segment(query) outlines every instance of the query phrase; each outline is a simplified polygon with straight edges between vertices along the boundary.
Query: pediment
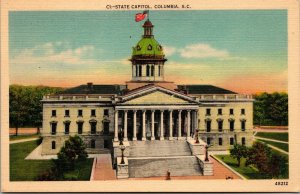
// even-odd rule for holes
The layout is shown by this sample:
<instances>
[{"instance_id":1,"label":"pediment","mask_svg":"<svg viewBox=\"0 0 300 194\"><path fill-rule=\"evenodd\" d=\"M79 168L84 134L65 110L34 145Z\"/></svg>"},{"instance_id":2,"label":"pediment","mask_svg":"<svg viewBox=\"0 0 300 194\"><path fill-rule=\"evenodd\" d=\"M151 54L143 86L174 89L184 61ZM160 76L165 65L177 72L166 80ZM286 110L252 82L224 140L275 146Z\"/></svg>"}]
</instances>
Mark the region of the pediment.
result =
<instances>
[{"instance_id":1,"label":"pediment","mask_svg":"<svg viewBox=\"0 0 300 194\"><path fill-rule=\"evenodd\" d=\"M121 102L123 104L139 104L137 105L143 104L150 105L159 104L163 105L174 104L197 104L197 102L192 98L183 94L170 90L156 86L144 90L138 91L131 95L124 96Z\"/></svg>"}]
</instances>

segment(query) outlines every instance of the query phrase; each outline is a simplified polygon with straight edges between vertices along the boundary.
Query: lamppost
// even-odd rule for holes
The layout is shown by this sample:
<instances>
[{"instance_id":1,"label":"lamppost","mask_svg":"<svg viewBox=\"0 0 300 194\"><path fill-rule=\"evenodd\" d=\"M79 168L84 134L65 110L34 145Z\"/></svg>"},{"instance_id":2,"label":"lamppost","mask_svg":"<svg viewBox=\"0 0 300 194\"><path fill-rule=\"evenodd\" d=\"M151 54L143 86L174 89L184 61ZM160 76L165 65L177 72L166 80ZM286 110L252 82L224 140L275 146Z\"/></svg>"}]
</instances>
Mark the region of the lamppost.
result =
<instances>
[{"instance_id":1,"label":"lamppost","mask_svg":"<svg viewBox=\"0 0 300 194\"><path fill-rule=\"evenodd\" d=\"M121 163L119 164L125 164L124 157L124 151L126 148L123 143L123 130L121 127L120 132L121 130L120 135L120 142L119 146L120 144L121 154Z\"/></svg>"},{"instance_id":2,"label":"lamppost","mask_svg":"<svg viewBox=\"0 0 300 194\"><path fill-rule=\"evenodd\" d=\"M118 145L123 145L123 129L121 127L120 132L120 144Z\"/></svg>"},{"instance_id":3,"label":"lamppost","mask_svg":"<svg viewBox=\"0 0 300 194\"><path fill-rule=\"evenodd\" d=\"M205 148L206 149L205 152L205 160L206 162L209 161L208 156L208 148L212 146L206 145Z\"/></svg>"},{"instance_id":4,"label":"lamppost","mask_svg":"<svg viewBox=\"0 0 300 194\"><path fill-rule=\"evenodd\" d=\"M197 128L195 135L195 143L199 144L197 143L199 143L199 139L198 134L199 130Z\"/></svg>"}]
</instances>

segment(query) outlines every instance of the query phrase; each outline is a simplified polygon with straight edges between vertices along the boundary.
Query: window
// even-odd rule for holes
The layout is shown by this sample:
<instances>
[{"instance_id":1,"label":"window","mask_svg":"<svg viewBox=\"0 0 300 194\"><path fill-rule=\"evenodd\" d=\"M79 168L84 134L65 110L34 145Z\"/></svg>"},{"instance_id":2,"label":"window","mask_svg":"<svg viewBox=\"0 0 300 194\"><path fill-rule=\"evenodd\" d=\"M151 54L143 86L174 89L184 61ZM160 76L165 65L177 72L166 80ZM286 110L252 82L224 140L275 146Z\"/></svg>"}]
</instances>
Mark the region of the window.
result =
<instances>
[{"instance_id":1,"label":"window","mask_svg":"<svg viewBox=\"0 0 300 194\"><path fill-rule=\"evenodd\" d=\"M222 132L223 128L223 121L221 120L219 121L218 122L218 128L219 132Z\"/></svg>"},{"instance_id":2,"label":"window","mask_svg":"<svg viewBox=\"0 0 300 194\"><path fill-rule=\"evenodd\" d=\"M211 131L211 121L206 121L206 127L207 127L206 131L209 132Z\"/></svg>"},{"instance_id":3,"label":"window","mask_svg":"<svg viewBox=\"0 0 300 194\"><path fill-rule=\"evenodd\" d=\"M142 65L140 65L139 68L139 77L143 76L142 75Z\"/></svg>"},{"instance_id":4,"label":"window","mask_svg":"<svg viewBox=\"0 0 300 194\"><path fill-rule=\"evenodd\" d=\"M70 122L66 122L65 125L65 134L69 134L70 124Z\"/></svg>"},{"instance_id":5,"label":"window","mask_svg":"<svg viewBox=\"0 0 300 194\"><path fill-rule=\"evenodd\" d=\"M83 128L83 122L79 122L77 123L78 127L78 134L82 134Z\"/></svg>"},{"instance_id":6,"label":"window","mask_svg":"<svg viewBox=\"0 0 300 194\"><path fill-rule=\"evenodd\" d=\"M109 116L109 109L104 109L104 116Z\"/></svg>"},{"instance_id":7,"label":"window","mask_svg":"<svg viewBox=\"0 0 300 194\"><path fill-rule=\"evenodd\" d=\"M103 130L105 135L108 135L109 133L109 122L104 122L104 130Z\"/></svg>"},{"instance_id":8,"label":"window","mask_svg":"<svg viewBox=\"0 0 300 194\"><path fill-rule=\"evenodd\" d=\"M210 145L211 144L211 140L210 137L207 137L207 144Z\"/></svg>"},{"instance_id":9,"label":"window","mask_svg":"<svg viewBox=\"0 0 300 194\"><path fill-rule=\"evenodd\" d=\"M69 117L70 115L70 111L69 110L65 110L65 117Z\"/></svg>"},{"instance_id":10,"label":"window","mask_svg":"<svg viewBox=\"0 0 300 194\"><path fill-rule=\"evenodd\" d=\"M230 122L230 131L234 131L234 121L232 120L228 122Z\"/></svg>"},{"instance_id":11,"label":"window","mask_svg":"<svg viewBox=\"0 0 300 194\"><path fill-rule=\"evenodd\" d=\"M56 117L56 110L52 110L52 117Z\"/></svg>"},{"instance_id":12,"label":"window","mask_svg":"<svg viewBox=\"0 0 300 194\"><path fill-rule=\"evenodd\" d=\"M109 144L108 140L104 140L104 148L109 148Z\"/></svg>"},{"instance_id":13,"label":"window","mask_svg":"<svg viewBox=\"0 0 300 194\"><path fill-rule=\"evenodd\" d=\"M96 116L96 111L97 110L93 109L91 111L91 116Z\"/></svg>"},{"instance_id":14,"label":"window","mask_svg":"<svg viewBox=\"0 0 300 194\"><path fill-rule=\"evenodd\" d=\"M96 124L98 123L94 122L89 123L91 124L91 134L95 134L96 132Z\"/></svg>"},{"instance_id":15,"label":"window","mask_svg":"<svg viewBox=\"0 0 300 194\"><path fill-rule=\"evenodd\" d=\"M161 76L161 66L158 66L158 76Z\"/></svg>"},{"instance_id":16,"label":"window","mask_svg":"<svg viewBox=\"0 0 300 194\"><path fill-rule=\"evenodd\" d=\"M149 44L147 48L148 50L152 50L152 45Z\"/></svg>"},{"instance_id":17,"label":"window","mask_svg":"<svg viewBox=\"0 0 300 194\"><path fill-rule=\"evenodd\" d=\"M223 144L223 140L224 139L220 138L218 140L219 145L221 146Z\"/></svg>"},{"instance_id":18,"label":"window","mask_svg":"<svg viewBox=\"0 0 300 194\"><path fill-rule=\"evenodd\" d=\"M206 115L210 115L211 113L211 109L207 108L209 109L206 109Z\"/></svg>"},{"instance_id":19,"label":"window","mask_svg":"<svg viewBox=\"0 0 300 194\"><path fill-rule=\"evenodd\" d=\"M245 137L242 137L242 145L245 145L246 144L246 140Z\"/></svg>"},{"instance_id":20,"label":"window","mask_svg":"<svg viewBox=\"0 0 300 194\"><path fill-rule=\"evenodd\" d=\"M91 140L91 148L95 148L96 147L95 143L96 145L95 140Z\"/></svg>"},{"instance_id":21,"label":"window","mask_svg":"<svg viewBox=\"0 0 300 194\"><path fill-rule=\"evenodd\" d=\"M151 66L151 76L154 76L154 66L155 65Z\"/></svg>"},{"instance_id":22,"label":"window","mask_svg":"<svg viewBox=\"0 0 300 194\"><path fill-rule=\"evenodd\" d=\"M80 108L80 110L78 110L78 116L81 117L83 116L83 112Z\"/></svg>"},{"instance_id":23,"label":"window","mask_svg":"<svg viewBox=\"0 0 300 194\"><path fill-rule=\"evenodd\" d=\"M56 142L54 141L52 141L51 144L52 149L56 149Z\"/></svg>"},{"instance_id":24,"label":"window","mask_svg":"<svg viewBox=\"0 0 300 194\"><path fill-rule=\"evenodd\" d=\"M234 143L234 138L232 136L230 139L230 145L233 145Z\"/></svg>"},{"instance_id":25,"label":"window","mask_svg":"<svg viewBox=\"0 0 300 194\"><path fill-rule=\"evenodd\" d=\"M57 123L51 123L51 133L52 135L56 134L57 127Z\"/></svg>"},{"instance_id":26,"label":"window","mask_svg":"<svg viewBox=\"0 0 300 194\"><path fill-rule=\"evenodd\" d=\"M136 66L134 67L137 67L135 69L136 73L135 71L135 76L138 76L138 68L140 67Z\"/></svg>"},{"instance_id":27,"label":"window","mask_svg":"<svg viewBox=\"0 0 300 194\"><path fill-rule=\"evenodd\" d=\"M230 115L233 115L234 113L234 109L230 109Z\"/></svg>"},{"instance_id":28,"label":"window","mask_svg":"<svg viewBox=\"0 0 300 194\"><path fill-rule=\"evenodd\" d=\"M146 76L150 76L150 66L148 64L146 67Z\"/></svg>"},{"instance_id":29,"label":"window","mask_svg":"<svg viewBox=\"0 0 300 194\"><path fill-rule=\"evenodd\" d=\"M244 131L245 131L245 127L246 129L245 125L246 121L241 121L241 130Z\"/></svg>"},{"instance_id":30,"label":"window","mask_svg":"<svg viewBox=\"0 0 300 194\"><path fill-rule=\"evenodd\" d=\"M245 109L241 109L241 114L244 115L245 115Z\"/></svg>"},{"instance_id":31,"label":"window","mask_svg":"<svg viewBox=\"0 0 300 194\"><path fill-rule=\"evenodd\" d=\"M222 115L222 109L218 109L218 115Z\"/></svg>"}]
</instances>

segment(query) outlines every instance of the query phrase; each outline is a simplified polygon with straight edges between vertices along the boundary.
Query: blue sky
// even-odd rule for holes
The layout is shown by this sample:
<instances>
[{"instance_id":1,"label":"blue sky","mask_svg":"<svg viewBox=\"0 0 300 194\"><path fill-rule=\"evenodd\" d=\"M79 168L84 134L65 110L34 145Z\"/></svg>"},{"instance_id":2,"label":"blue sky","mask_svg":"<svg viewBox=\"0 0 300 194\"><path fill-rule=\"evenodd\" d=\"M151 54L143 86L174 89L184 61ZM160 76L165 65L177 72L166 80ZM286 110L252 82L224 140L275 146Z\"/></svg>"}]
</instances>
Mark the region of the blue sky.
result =
<instances>
[{"instance_id":1,"label":"blue sky","mask_svg":"<svg viewBox=\"0 0 300 194\"><path fill-rule=\"evenodd\" d=\"M154 25L154 35L164 48L168 61L165 67L166 79L177 83L190 84L213 84L240 92L249 93L264 91L287 91L287 10L252 10L230 11L150 11L150 19ZM61 86L69 87L92 82L96 84L123 83L131 78L131 68L128 60L131 54L131 49L140 39L143 31L141 27L143 22L136 23L134 19L135 11L112 11L36 12L18 12L9 13L10 84L41 85Z\"/></svg>"}]
</instances>

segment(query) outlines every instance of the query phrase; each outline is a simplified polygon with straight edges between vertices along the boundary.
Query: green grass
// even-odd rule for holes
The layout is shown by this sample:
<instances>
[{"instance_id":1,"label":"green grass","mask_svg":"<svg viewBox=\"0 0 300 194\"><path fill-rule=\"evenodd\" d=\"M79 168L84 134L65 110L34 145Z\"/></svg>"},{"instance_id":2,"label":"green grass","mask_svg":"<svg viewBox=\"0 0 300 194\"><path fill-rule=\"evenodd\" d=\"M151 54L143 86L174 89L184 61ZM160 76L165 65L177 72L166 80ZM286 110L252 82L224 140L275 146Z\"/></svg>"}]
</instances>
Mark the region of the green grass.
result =
<instances>
[{"instance_id":1,"label":"green grass","mask_svg":"<svg viewBox=\"0 0 300 194\"><path fill-rule=\"evenodd\" d=\"M260 141L270 145L274 146L287 152L289 151L289 149L288 144L276 142L264 140L259 140L261 139L257 140Z\"/></svg>"},{"instance_id":2,"label":"green grass","mask_svg":"<svg viewBox=\"0 0 300 194\"><path fill-rule=\"evenodd\" d=\"M51 168L53 164L51 160L24 160L27 155L34 149L37 147L36 141L27 142L12 144L10 144L10 181L32 181L36 180L37 176L45 172ZM75 176L80 180L89 180L91 172L92 167L93 159L87 159L86 161L76 162L74 171L67 172L66 175Z\"/></svg>"},{"instance_id":3,"label":"green grass","mask_svg":"<svg viewBox=\"0 0 300 194\"><path fill-rule=\"evenodd\" d=\"M10 141L14 140L18 140L32 138L37 138L40 136L38 134L35 134L31 135L19 135L17 136L13 135L9 136Z\"/></svg>"},{"instance_id":4,"label":"green grass","mask_svg":"<svg viewBox=\"0 0 300 194\"><path fill-rule=\"evenodd\" d=\"M260 173L259 172L256 168L251 165L250 165L246 167L245 164L245 160L243 157L241 160L241 165L239 168L238 165L237 160L233 158L229 155L214 155L218 158L224 162L236 171L245 177L245 178L250 179L264 179L268 178L264 174Z\"/></svg>"},{"instance_id":5,"label":"green grass","mask_svg":"<svg viewBox=\"0 0 300 194\"><path fill-rule=\"evenodd\" d=\"M282 133L268 132L256 132L258 133L254 136L265 138L273 139L277 140L284 141L288 142L288 133L286 132Z\"/></svg>"}]
</instances>

